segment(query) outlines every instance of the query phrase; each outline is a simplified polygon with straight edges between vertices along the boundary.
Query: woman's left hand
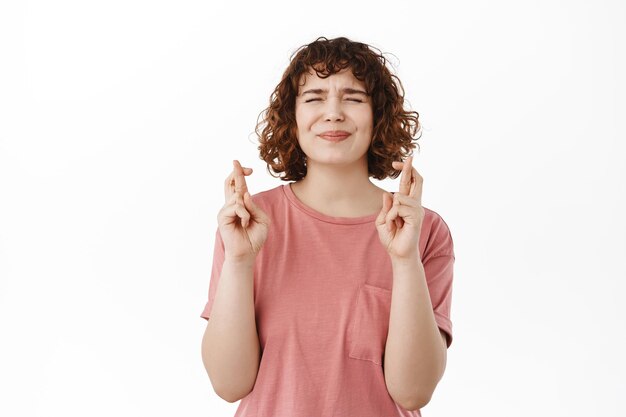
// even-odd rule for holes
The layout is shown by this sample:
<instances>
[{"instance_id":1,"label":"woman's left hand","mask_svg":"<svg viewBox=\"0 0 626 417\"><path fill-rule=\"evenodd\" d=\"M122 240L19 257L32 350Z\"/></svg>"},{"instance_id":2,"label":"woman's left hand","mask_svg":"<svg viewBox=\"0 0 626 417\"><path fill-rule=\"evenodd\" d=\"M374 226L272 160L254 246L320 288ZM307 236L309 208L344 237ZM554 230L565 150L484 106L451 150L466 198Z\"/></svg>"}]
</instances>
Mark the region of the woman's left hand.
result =
<instances>
[{"instance_id":1,"label":"woman's left hand","mask_svg":"<svg viewBox=\"0 0 626 417\"><path fill-rule=\"evenodd\" d=\"M393 161L392 166L396 169L402 169L400 184L400 190L392 195L388 193L383 193L383 207L375 222L381 242L392 258L408 258L419 255L418 246L422 222L425 212L421 204L421 200L423 179L412 165L413 155L404 162Z\"/></svg>"}]
</instances>

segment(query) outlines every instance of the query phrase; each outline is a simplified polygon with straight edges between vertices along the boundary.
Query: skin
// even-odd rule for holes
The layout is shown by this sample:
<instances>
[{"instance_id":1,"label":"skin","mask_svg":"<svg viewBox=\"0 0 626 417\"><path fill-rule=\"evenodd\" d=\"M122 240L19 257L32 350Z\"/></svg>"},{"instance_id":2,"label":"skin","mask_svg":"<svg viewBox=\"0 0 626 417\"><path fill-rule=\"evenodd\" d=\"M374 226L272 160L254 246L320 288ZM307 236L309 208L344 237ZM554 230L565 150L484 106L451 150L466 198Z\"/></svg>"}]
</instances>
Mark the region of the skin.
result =
<instances>
[{"instance_id":1,"label":"skin","mask_svg":"<svg viewBox=\"0 0 626 417\"><path fill-rule=\"evenodd\" d=\"M344 88L365 90L364 86L348 69L324 79L320 78L314 73L305 74L296 101L296 119L299 143L307 158L307 176L301 180L291 184L292 192L306 205L322 213L339 217L358 217L378 213L375 223L381 244L385 247L392 261L393 271L393 284L389 331L384 361L385 379L389 393L398 404L409 410L419 409L428 403L437 384L444 372L446 360L446 338L435 322L418 245L425 212L421 204L423 178L412 165L412 155L404 162L395 160L392 166L401 172L399 190L392 194L370 182L367 167L367 151L372 137L373 121L371 97L344 92ZM269 217L250 199L245 178L252 173L252 168L245 168L235 159L232 172L225 181L225 205L218 216L219 225L228 257L252 261L265 241L270 223ZM352 133L347 139L336 143L323 140L318 135L327 130L344 130ZM311 94L302 93L312 89L323 89L327 92Z\"/></svg>"},{"instance_id":2,"label":"skin","mask_svg":"<svg viewBox=\"0 0 626 417\"><path fill-rule=\"evenodd\" d=\"M253 172L252 168L243 168L238 160L233 160L233 170L225 180L224 187L225 204L218 214L218 227L224 243L226 259L241 261L254 259L261 248L266 239L271 222L266 213L254 203L249 193L245 177Z\"/></svg>"},{"instance_id":3,"label":"skin","mask_svg":"<svg viewBox=\"0 0 626 417\"><path fill-rule=\"evenodd\" d=\"M320 78L312 70L302 76L298 95L295 99L295 114L299 145L307 157L307 176L291 185L292 191L304 204L324 214L339 217L355 217L364 216L379 212L382 206L382 194L387 192L369 181L367 161L367 153L373 134L373 110L371 97L361 94L344 92L344 87L366 92L365 84L355 78L351 71L346 69L327 78ZM322 139L318 135L329 130L342 130L352 133L347 139L336 143ZM306 93L316 89L328 90L320 93Z\"/></svg>"},{"instance_id":4,"label":"skin","mask_svg":"<svg viewBox=\"0 0 626 417\"><path fill-rule=\"evenodd\" d=\"M388 194L383 194L383 206L376 221L376 225L381 242L391 257L400 258L410 258L417 252L421 227L425 212L421 204L421 200L423 179L412 165L413 156L409 156L406 163L395 161L391 164L394 168L402 170L399 189L391 198Z\"/></svg>"}]
</instances>

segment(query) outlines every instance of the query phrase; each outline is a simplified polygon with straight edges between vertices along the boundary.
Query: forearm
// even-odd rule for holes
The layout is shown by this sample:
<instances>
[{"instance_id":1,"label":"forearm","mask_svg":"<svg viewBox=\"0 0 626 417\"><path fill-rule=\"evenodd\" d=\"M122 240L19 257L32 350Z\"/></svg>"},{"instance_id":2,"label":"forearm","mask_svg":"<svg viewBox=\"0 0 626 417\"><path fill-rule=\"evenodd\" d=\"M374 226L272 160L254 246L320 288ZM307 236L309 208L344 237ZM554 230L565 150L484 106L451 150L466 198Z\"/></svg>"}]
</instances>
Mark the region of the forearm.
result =
<instances>
[{"instance_id":1,"label":"forearm","mask_svg":"<svg viewBox=\"0 0 626 417\"><path fill-rule=\"evenodd\" d=\"M260 357L260 345L256 327L253 290L253 276L254 260L238 261L226 259L223 264L220 279L202 343L202 358L213 387L218 395L228 401L233 402L242 398L252 390L258 372Z\"/></svg>"},{"instance_id":2,"label":"forearm","mask_svg":"<svg viewBox=\"0 0 626 417\"><path fill-rule=\"evenodd\" d=\"M385 379L388 390L393 399L402 406L408 409L415 409L424 406L430 399L434 390L442 375L445 367L445 350L439 329L436 323L429 294L423 265L419 256L411 259L392 259L393 273L392 297L388 335L385 351L384 366Z\"/></svg>"}]
</instances>

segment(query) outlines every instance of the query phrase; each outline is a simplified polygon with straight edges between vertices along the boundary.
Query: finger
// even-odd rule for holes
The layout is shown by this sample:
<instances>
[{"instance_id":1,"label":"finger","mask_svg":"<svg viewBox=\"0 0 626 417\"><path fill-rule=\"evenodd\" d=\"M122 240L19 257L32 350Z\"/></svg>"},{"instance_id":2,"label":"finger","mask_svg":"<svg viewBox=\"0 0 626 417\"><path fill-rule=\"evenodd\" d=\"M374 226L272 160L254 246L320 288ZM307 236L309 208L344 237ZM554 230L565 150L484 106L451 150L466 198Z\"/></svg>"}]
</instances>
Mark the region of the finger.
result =
<instances>
[{"instance_id":1,"label":"finger","mask_svg":"<svg viewBox=\"0 0 626 417\"><path fill-rule=\"evenodd\" d=\"M251 195L247 192L246 192L243 199L245 207L250 214L252 219L254 219L261 223L266 223L268 219L264 213L253 200Z\"/></svg>"},{"instance_id":2,"label":"finger","mask_svg":"<svg viewBox=\"0 0 626 417\"><path fill-rule=\"evenodd\" d=\"M233 177L234 171L231 171L231 172L226 179L224 183L224 190L225 202L229 202L231 198L234 193L234 182L233 184L234 179Z\"/></svg>"},{"instance_id":3,"label":"finger","mask_svg":"<svg viewBox=\"0 0 626 417\"><path fill-rule=\"evenodd\" d=\"M409 191L408 195L416 199L421 203L422 186L423 182L423 178L415 168L411 166L411 181L409 187ZM404 168L406 168L406 164L398 161L393 161L393 167L404 172Z\"/></svg>"},{"instance_id":4,"label":"finger","mask_svg":"<svg viewBox=\"0 0 626 417\"><path fill-rule=\"evenodd\" d=\"M225 199L227 202L229 198L237 189L242 190L242 195L247 189L247 185L244 178L245 175L249 175L253 172L251 168L242 168L238 160L233 160L233 170L230 174L225 181L224 190ZM240 185L238 189L238 185L243 183L243 187Z\"/></svg>"},{"instance_id":5,"label":"finger","mask_svg":"<svg viewBox=\"0 0 626 417\"><path fill-rule=\"evenodd\" d=\"M416 225L419 221L419 219L423 219L425 214L423 207L419 204L418 200L414 199L409 196L405 196L394 193L394 213L398 216L393 220L396 221L401 220L400 228L404 225L406 219L415 219L415 222L409 222Z\"/></svg>"},{"instance_id":6,"label":"finger","mask_svg":"<svg viewBox=\"0 0 626 417\"><path fill-rule=\"evenodd\" d=\"M238 218L241 219L241 223L244 228L249 224L250 216L249 214L243 205L241 199L239 202L240 197L236 195L232 195L230 200L228 205L227 203L220 211L220 215L217 217L222 216L229 219L228 224L236 223Z\"/></svg>"},{"instance_id":7,"label":"finger","mask_svg":"<svg viewBox=\"0 0 626 417\"><path fill-rule=\"evenodd\" d=\"M238 202L240 197L238 193L233 192L230 196L228 202L227 200L227 205L234 205Z\"/></svg>"},{"instance_id":8,"label":"finger","mask_svg":"<svg viewBox=\"0 0 626 417\"><path fill-rule=\"evenodd\" d=\"M413 166L412 171L412 182L409 194L409 197L415 200L421 206L421 201L423 185L423 178L417 171Z\"/></svg>"},{"instance_id":9,"label":"finger","mask_svg":"<svg viewBox=\"0 0 626 417\"><path fill-rule=\"evenodd\" d=\"M412 207L404 205L399 205L397 208L398 218L403 219L403 225L406 219L411 223L417 223L418 219L424 217L420 214L421 212L420 208Z\"/></svg>"},{"instance_id":10,"label":"finger","mask_svg":"<svg viewBox=\"0 0 626 417\"><path fill-rule=\"evenodd\" d=\"M234 173L235 185L235 191L240 193L242 196L247 191L247 185L244 176L242 167L238 160L233 160Z\"/></svg>"},{"instance_id":11,"label":"finger","mask_svg":"<svg viewBox=\"0 0 626 417\"><path fill-rule=\"evenodd\" d=\"M391 208L387 213L385 217L385 221L387 229L387 230L391 231L396 229L397 228L397 224L395 220L398 216L398 209L396 205L395 205L391 207Z\"/></svg>"},{"instance_id":12,"label":"finger","mask_svg":"<svg viewBox=\"0 0 626 417\"><path fill-rule=\"evenodd\" d=\"M380 225L385 224L385 219L388 212L391 208L393 203L393 198L390 193L386 192L382 194L383 204L381 211L376 219L376 225Z\"/></svg>"},{"instance_id":13,"label":"finger","mask_svg":"<svg viewBox=\"0 0 626 417\"><path fill-rule=\"evenodd\" d=\"M405 222L402 213L407 214L405 210L402 207L404 206L399 206L396 208L392 208L386 217L389 217L385 220L386 226L389 231L394 230L400 229L404 226Z\"/></svg>"},{"instance_id":14,"label":"finger","mask_svg":"<svg viewBox=\"0 0 626 417\"><path fill-rule=\"evenodd\" d=\"M235 205L235 212L240 219L241 219L241 223L242 227L246 227L249 223L251 217L249 213L246 209L243 202L243 198L239 195L237 195L237 201Z\"/></svg>"},{"instance_id":15,"label":"finger","mask_svg":"<svg viewBox=\"0 0 626 417\"><path fill-rule=\"evenodd\" d=\"M410 191L411 182L412 176L412 170L411 172L412 164L412 156L409 157L406 162L403 163L403 165L400 182L399 188L399 192L404 195L408 195Z\"/></svg>"},{"instance_id":16,"label":"finger","mask_svg":"<svg viewBox=\"0 0 626 417\"><path fill-rule=\"evenodd\" d=\"M407 206L412 207L419 207L420 205L418 201L410 196L411 195L407 196L398 193L394 194L394 204L398 204Z\"/></svg>"},{"instance_id":17,"label":"finger","mask_svg":"<svg viewBox=\"0 0 626 417\"><path fill-rule=\"evenodd\" d=\"M230 185L231 183L234 184L234 175L236 171L235 170L233 166L233 171L231 171L229 175L226 178L224 182L225 185ZM253 169L252 168L242 167L245 176L246 176L250 175L253 171Z\"/></svg>"},{"instance_id":18,"label":"finger","mask_svg":"<svg viewBox=\"0 0 626 417\"><path fill-rule=\"evenodd\" d=\"M235 180L234 178L235 172L234 168L224 181L224 193L225 201L228 202L235 189ZM253 172L252 168L243 167L245 177L251 174Z\"/></svg>"},{"instance_id":19,"label":"finger","mask_svg":"<svg viewBox=\"0 0 626 417\"><path fill-rule=\"evenodd\" d=\"M404 222L401 216L398 215L394 220L396 227L396 228L400 228L403 226ZM402 194L398 193L394 193L394 199L393 203L394 207L400 205L400 201L399 199ZM399 207L395 207L398 211L399 214Z\"/></svg>"}]
</instances>

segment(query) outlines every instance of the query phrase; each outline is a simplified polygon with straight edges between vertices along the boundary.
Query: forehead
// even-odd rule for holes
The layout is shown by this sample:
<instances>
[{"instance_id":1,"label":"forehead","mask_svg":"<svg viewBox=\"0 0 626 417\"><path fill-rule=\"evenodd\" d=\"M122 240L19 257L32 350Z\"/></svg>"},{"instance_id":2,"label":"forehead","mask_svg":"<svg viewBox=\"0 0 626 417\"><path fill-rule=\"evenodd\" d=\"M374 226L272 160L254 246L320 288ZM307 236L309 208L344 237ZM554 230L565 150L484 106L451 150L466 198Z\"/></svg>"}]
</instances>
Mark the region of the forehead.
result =
<instances>
[{"instance_id":1,"label":"forehead","mask_svg":"<svg viewBox=\"0 0 626 417\"><path fill-rule=\"evenodd\" d=\"M357 79L349 68L343 70L326 78L319 77L315 71L311 69L306 73L302 74L299 84L299 88L307 87L331 88L360 87L364 87L365 84Z\"/></svg>"}]
</instances>

